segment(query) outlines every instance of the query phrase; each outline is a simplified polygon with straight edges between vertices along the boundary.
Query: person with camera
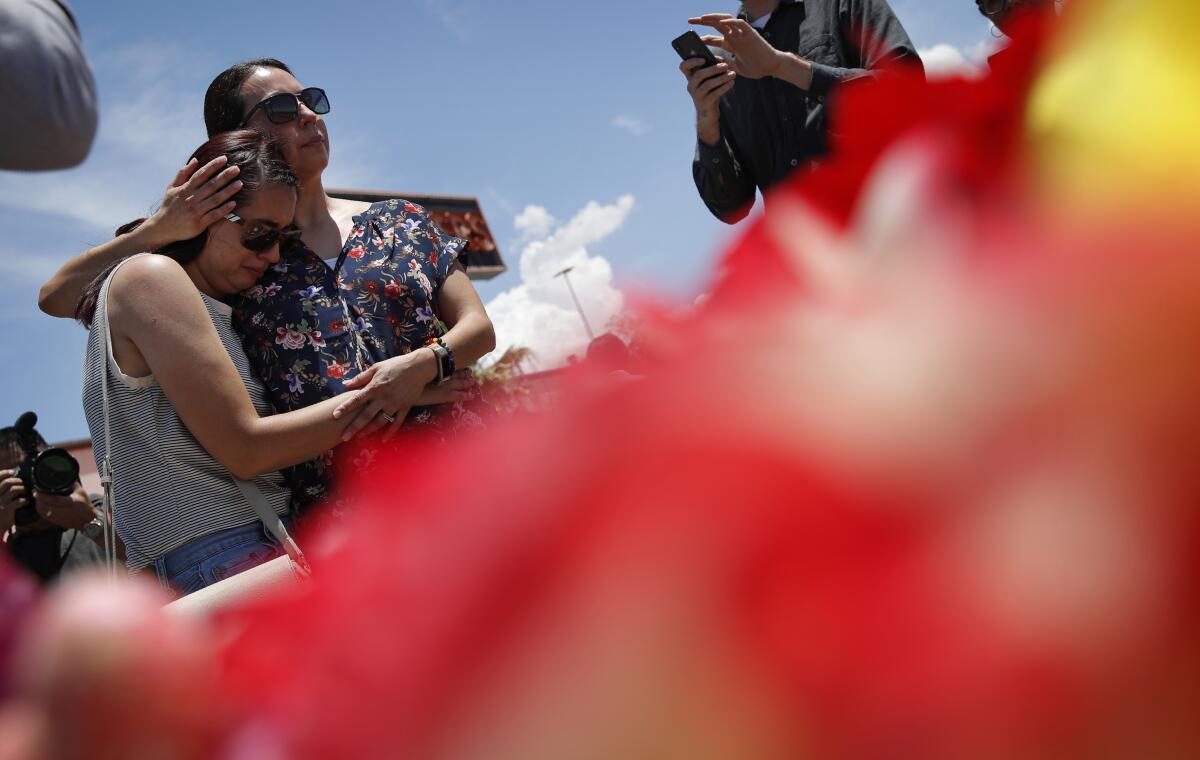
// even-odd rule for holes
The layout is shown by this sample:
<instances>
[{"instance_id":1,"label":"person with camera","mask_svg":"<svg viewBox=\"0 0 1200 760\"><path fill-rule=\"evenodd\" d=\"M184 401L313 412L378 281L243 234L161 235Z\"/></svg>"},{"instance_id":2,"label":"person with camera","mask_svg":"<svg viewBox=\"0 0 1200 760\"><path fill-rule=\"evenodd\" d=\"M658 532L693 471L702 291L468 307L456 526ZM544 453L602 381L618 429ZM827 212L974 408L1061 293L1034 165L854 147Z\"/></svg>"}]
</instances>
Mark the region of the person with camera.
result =
<instances>
[{"instance_id":1,"label":"person with camera","mask_svg":"<svg viewBox=\"0 0 1200 760\"><path fill-rule=\"evenodd\" d=\"M703 42L726 52L714 65L701 58L688 58L680 66L696 111L697 146L693 162L693 179L704 202L713 214L730 225L744 218L754 204L756 190L764 192L798 168L809 164L825 153L829 101L841 82L871 75L876 70L899 63L924 71L914 45L885 0L745 0L737 15L711 13L688 19L691 24L711 27L721 34L704 36Z\"/></svg>"},{"instance_id":2,"label":"person with camera","mask_svg":"<svg viewBox=\"0 0 1200 760\"><path fill-rule=\"evenodd\" d=\"M61 450L48 450L44 440L33 431L34 451L26 451L17 427L0 428L0 537L5 537L5 547L10 556L45 583L77 568L101 564L103 560L103 533L99 513L77 478L70 483L46 482L31 465L37 456L49 451L61 457L71 457Z\"/></svg>"}]
</instances>

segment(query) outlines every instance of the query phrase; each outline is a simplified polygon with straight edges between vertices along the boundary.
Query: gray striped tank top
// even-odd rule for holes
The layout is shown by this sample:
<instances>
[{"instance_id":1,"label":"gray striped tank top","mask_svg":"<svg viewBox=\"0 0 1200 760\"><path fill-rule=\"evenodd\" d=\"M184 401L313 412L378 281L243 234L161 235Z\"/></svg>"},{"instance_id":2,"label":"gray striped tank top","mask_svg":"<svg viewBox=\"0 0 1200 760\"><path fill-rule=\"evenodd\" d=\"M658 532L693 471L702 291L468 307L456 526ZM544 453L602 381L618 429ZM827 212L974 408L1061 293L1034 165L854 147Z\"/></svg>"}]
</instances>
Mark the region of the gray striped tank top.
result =
<instances>
[{"instance_id":1,"label":"gray striped tank top","mask_svg":"<svg viewBox=\"0 0 1200 760\"><path fill-rule=\"evenodd\" d=\"M193 539L220 530L249 524L257 519L253 509L236 488L232 474L200 445L182 422L153 376L130 377L122 373L113 357L107 330L102 337L99 325L107 323L107 296L116 268L102 285L86 349L83 379L83 402L98 464L106 454L102 402L102 372L109 372L109 411L116 531L125 544L129 571L141 569L169 551ZM272 412L260 381L253 375L238 336L231 327L230 307L201 293L213 323L260 417ZM291 494L277 471L254 479L271 507L281 515L287 512Z\"/></svg>"}]
</instances>

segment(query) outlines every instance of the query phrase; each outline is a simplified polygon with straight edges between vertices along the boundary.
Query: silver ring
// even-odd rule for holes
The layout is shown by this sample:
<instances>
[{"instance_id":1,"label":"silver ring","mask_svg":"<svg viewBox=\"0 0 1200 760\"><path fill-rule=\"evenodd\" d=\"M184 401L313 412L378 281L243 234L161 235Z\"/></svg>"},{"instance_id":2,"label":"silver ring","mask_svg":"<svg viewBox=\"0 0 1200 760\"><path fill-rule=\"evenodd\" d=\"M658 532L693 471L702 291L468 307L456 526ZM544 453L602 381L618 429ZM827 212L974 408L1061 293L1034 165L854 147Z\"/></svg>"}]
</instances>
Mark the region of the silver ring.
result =
<instances>
[{"instance_id":1,"label":"silver ring","mask_svg":"<svg viewBox=\"0 0 1200 760\"><path fill-rule=\"evenodd\" d=\"M393 423L397 420L394 416L385 412L381 412L381 414L389 423Z\"/></svg>"}]
</instances>

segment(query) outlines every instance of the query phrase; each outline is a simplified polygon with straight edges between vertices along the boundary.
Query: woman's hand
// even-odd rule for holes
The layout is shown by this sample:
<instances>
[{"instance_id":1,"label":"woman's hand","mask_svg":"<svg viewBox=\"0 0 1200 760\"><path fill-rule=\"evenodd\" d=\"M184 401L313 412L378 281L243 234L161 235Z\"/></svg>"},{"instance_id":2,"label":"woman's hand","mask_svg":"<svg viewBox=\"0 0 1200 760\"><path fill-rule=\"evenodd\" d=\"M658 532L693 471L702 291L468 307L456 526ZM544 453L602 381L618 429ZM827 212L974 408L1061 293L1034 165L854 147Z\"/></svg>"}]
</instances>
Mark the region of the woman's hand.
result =
<instances>
[{"instance_id":1,"label":"woman's hand","mask_svg":"<svg viewBox=\"0 0 1200 760\"><path fill-rule=\"evenodd\" d=\"M416 402L415 406L428 406L465 401L472 397L472 392L478 384L471 369L465 368L456 371L450 378L442 382L434 382L424 387Z\"/></svg>"},{"instance_id":2,"label":"woman's hand","mask_svg":"<svg viewBox=\"0 0 1200 760\"><path fill-rule=\"evenodd\" d=\"M167 189L159 208L144 224L159 245L193 238L234 210L236 204L230 199L242 188L242 182L236 178L240 170L237 166L223 168L228 162L227 156L219 156L201 167L195 159L190 160L178 173Z\"/></svg>"},{"instance_id":3,"label":"woman's hand","mask_svg":"<svg viewBox=\"0 0 1200 760\"><path fill-rule=\"evenodd\" d=\"M377 363L344 384L349 389L363 389L360 393L340 404L334 411L334 417L339 418L352 412L357 414L342 434L344 442L358 435L374 433L385 425L390 425L388 438L394 435L410 408L418 404L424 389L437 377L437 358L433 351L423 348Z\"/></svg>"},{"instance_id":4,"label":"woman's hand","mask_svg":"<svg viewBox=\"0 0 1200 760\"><path fill-rule=\"evenodd\" d=\"M109 266L135 253L153 251L171 243L195 237L235 208L235 203L230 200L242 187L241 181L235 179L240 170L236 166L224 168L229 160L221 155L201 168L194 159L180 170L166 191L159 209L148 219L134 229L90 249L68 261L41 287L38 300L39 308L52 316L71 318L89 283Z\"/></svg>"}]
</instances>

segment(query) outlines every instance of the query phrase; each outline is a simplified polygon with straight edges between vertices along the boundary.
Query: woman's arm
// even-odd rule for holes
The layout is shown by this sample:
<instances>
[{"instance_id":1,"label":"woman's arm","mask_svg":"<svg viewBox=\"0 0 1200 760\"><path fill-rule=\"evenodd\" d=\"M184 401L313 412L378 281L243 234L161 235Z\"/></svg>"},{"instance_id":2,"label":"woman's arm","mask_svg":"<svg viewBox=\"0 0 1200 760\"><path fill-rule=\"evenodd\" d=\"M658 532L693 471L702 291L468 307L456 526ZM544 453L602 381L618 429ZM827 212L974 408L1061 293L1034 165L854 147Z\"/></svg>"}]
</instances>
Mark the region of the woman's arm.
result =
<instances>
[{"instance_id":1,"label":"woman's arm","mask_svg":"<svg viewBox=\"0 0 1200 760\"><path fill-rule=\"evenodd\" d=\"M252 404L241 379L218 336L197 289L179 263L162 256L146 256L131 261L118 270L110 289L109 310L114 352L131 343L155 377L180 418L205 449L237 477L246 479L309 459L340 443L348 419L335 419L332 412L341 400L336 398L296 411L260 418Z\"/></svg>"},{"instance_id":2,"label":"woman's arm","mask_svg":"<svg viewBox=\"0 0 1200 760\"><path fill-rule=\"evenodd\" d=\"M454 352L456 367L467 367L495 348L496 343L494 329L475 288L463 268L456 266L446 278L438 294L438 307L441 318L450 328L442 338Z\"/></svg>"},{"instance_id":3,"label":"woman's arm","mask_svg":"<svg viewBox=\"0 0 1200 760\"><path fill-rule=\"evenodd\" d=\"M408 354L378 363L345 383L348 388L363 389L361 394L342 400L335 413L340 419L356 409L358 413L346 430L346 437L371 434L388 424L382 413L387 413L400 421L417 402L422 388L437 377L436 355L430 350L422 348ZM449 329L442 339L453 349L456 367L465 368L496 347L494 330L478 295L465 272L456 264L438 291L438 312ZM399 425L391 425L385 438L393 437Z\"/></svg>"},{"instance_id":4,"label":"woman's arm","mask_svg":"<svg viewBox=\"0 0 1200 760\"><path fill-rule=\"evenodd\" d=\"M233 210L234 204L229 200L241 187L241 181L233 181L240 170L235 166L222 170L228 159L221 155L201 168L193 158L176 176L168 188L158 211L135 229L76 256L61 267L42 287L39 294L39 307L50 316L73 318L78 302L89 283L110 265L132 254L154 250L169 243L190 239Z\"/></svg>"}]
</instances>

